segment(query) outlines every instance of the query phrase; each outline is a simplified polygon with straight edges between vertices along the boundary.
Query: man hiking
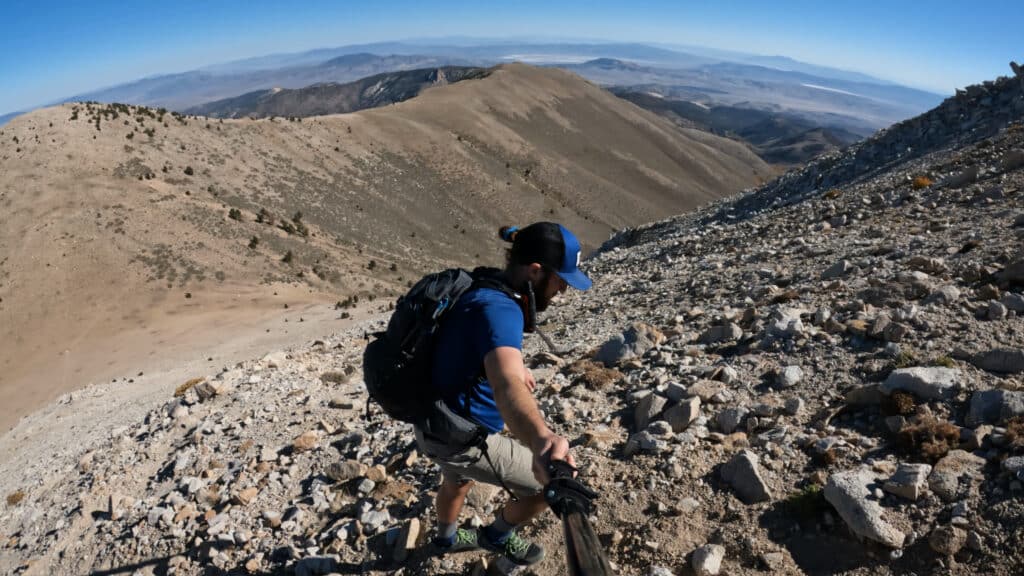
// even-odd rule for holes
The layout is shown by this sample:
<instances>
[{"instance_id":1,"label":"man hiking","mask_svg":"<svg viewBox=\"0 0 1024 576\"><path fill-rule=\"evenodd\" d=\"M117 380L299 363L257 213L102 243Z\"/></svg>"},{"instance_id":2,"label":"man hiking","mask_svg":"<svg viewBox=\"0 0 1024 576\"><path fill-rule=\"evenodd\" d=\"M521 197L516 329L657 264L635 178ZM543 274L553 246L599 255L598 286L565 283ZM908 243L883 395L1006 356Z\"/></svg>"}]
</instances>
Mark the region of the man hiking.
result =
<instances>
[{"instance_id":1,"label":"man hiking","mask_svg":"<svg viewBox=\"0 0 1024 576\"><path fill-rule=\"evenodd\" d=\"M504 271L494 270L491 284L475 285L462 295L446 316L437 335L431 378L445 403L453 412L486 430L486 442L463 449L415 428L418 448L440 466L443 478L436 497L437 531L433 543L444 551L453 552L481 548L502 554L517 565L532 565L544 558L543 548L520 537L514 528L536 516L547 507L541 489L548 479L547 466L551 460L564 460L575 466L567 440L553 432L547 425L532 394L536 384L522 357L523 332L534 331L535 311L544 311L555 296L570 286L580 290L588 289L592 282L579 270L580 248L577 238L566 228L557 223L541 222L519 229L504 226L499 235L512 244ZM480 530L458 527L461 508L474 480L503 487L514 495L511 501L496 513L494 521ZM515 439L500 434L506 426ZM493 287L496 281L506 288Z\"/></svg>"}]
</instances>

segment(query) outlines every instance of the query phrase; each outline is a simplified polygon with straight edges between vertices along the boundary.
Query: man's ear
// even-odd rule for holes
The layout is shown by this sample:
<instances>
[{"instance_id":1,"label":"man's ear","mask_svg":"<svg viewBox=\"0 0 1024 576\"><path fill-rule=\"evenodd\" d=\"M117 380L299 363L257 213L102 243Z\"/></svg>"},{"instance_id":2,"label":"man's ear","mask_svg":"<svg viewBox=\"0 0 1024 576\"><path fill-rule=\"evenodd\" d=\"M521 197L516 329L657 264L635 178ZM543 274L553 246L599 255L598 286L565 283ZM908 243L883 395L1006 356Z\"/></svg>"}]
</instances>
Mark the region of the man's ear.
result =
<instances>
[{"instance_id":1,"label":"man's ear","mask_svg":"<svg viewBox=\"0 0 1024 576\"><path fill-rule=\"evenodd\" d=\"M532 263L528 265L528 279L535 287L539 285L544 275L543 266L538 263Z\"/></svg>"}]
</instances>

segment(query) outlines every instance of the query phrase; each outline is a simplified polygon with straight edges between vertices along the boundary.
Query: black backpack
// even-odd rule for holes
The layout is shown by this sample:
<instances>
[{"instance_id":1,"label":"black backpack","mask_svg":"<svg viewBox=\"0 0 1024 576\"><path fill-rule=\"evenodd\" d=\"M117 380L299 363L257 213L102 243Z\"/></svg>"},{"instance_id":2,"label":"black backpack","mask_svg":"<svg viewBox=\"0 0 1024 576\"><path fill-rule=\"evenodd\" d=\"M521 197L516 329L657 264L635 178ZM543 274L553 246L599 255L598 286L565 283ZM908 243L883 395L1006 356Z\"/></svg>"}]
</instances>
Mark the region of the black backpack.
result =
<instances>
[{"instance_id":1,"label":"black backpack","mask_svg":"<svg viewBox=\"0 0 1024 576\"><path fill-rule=\"evenodd\" d=\"M431 383L432 363L437 333L445 317L463 294L473 287L495 288L515 298L515 293L504 283L498 270L491 268L478 268L471 272L461 269L450 269L424 277L399 299L385 331L375 334L376 338L367 345L363 359L364 380L370 397L392 418L417 425L430 436L448 441L455 441L464 436L476 434L478 426L453 413L441 398L438 388Z\"/></svg>"}]
</instances>

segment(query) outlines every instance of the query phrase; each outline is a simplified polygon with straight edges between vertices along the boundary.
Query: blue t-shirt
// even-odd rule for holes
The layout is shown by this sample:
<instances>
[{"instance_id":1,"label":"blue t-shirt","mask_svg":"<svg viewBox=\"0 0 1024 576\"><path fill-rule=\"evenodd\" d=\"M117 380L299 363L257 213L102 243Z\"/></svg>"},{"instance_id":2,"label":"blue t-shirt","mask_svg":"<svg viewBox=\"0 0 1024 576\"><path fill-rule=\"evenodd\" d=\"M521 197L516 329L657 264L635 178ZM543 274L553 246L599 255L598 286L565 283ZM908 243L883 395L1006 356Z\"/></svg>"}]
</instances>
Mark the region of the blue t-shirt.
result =
<instances>
[{"instance_id":1,"label":"blue t-shirt","mask_svg":"<svg viewBox=\"0 0 1024 576\"><path fill-rule=\"evenodd\" d=\"M484 374L483 362L486 355L495 348L507 346L522 350L524 323L523 314L518 304L507 295L498 290L480 287L463 294L452 309L447 312L436 342L432 379L449 406L460 415L470 418L493 434L504 429L504 422L497 408L493 391Z\"/></svg>"}]
</instances>

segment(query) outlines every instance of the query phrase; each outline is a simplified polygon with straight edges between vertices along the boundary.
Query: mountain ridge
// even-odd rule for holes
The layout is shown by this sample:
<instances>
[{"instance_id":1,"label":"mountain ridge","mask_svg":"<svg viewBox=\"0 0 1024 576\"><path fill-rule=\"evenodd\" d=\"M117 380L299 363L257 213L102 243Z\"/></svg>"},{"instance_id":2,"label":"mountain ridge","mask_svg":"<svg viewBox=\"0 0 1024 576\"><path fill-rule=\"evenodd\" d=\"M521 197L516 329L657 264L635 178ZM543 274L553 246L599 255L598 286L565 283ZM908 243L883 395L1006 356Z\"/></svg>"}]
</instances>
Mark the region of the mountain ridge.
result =
<instances>
[{"instance_id":1,"label":"mountain ridge","mask_svg":"<svg viewBox=\"0 0 1024 576\"><path fill-rule=\"evenodd\" d=\"M187 109L184 113L219 118L266 117L270 116L303 117L354 112L359 110L398 103L417 96L423 90L436 86L484 77L490 72L483 68L444 66L378 74L347 83L320 83L297 89L273 88L215 101Z\"/></svg>"}]
</instances>

